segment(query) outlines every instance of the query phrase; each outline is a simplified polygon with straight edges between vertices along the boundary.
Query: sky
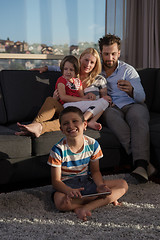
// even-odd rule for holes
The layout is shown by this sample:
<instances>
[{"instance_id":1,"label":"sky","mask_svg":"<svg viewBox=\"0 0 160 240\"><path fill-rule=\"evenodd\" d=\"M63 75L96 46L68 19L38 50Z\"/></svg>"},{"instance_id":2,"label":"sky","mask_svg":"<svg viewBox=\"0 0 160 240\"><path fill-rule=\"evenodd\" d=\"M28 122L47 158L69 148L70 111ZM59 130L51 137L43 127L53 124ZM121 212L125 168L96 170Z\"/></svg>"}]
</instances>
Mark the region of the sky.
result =
<instances>
[{"instance_id":1,"label":"sky","mask_svg":"<svg viewBox=\"0 0 160 240\"><path fill-rule=\"evenodd\" d=\"M36 43L44 43L48 45L57 44L78 44L78 42L97 42L99 38L105 33L105 0L4 0L0 0L0 39L4 39L4 40L8 38L13 41L25 41L31 44Z\"/></svg>"},{"instance_id":2,"label":"sky","mask_svg":"<svg viewBox=\"0 0 160 240\"><path fill-rule=\"evenodd\" d=\"M24 41L30 44L37 43L43 43L48 45L61 44L76 45L80 42L92 42L97 43L99 38L105 35L105 6L106 0L0 0L0 39L6 40L8 38L13 41ZM107 33L114 33L122 38L123 12L123 6L124 0L107 0Z\"/></svg>"}]
</instances>

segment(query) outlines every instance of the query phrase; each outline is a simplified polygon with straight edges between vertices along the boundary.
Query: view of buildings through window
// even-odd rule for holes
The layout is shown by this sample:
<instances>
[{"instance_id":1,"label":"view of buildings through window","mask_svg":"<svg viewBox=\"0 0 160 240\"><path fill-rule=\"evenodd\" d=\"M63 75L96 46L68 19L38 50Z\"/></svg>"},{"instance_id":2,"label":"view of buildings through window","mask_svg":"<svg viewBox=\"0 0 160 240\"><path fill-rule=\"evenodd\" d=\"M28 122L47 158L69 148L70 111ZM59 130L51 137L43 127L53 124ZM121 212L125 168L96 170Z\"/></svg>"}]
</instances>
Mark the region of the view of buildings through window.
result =
<instances>
[{"instance_id":1,"label":"view of buildings through window","mask_svg":"<svg viewBox=\"0 0 160 240\"><path fill-rule=\"evenodd\" d=\"M98 51L98 39L105 34L106 24L109 32L114 33L115 31L115 25L112 12L115 8L120 9L124 0L44 0L6 0L4 1L0 0L1 4L0 25L0 69L28 69L46 64L58 64L59 61L64 55L71 54L79 55L82 51L88 47L95 47ZM107 23L105 18L106 8L106 1L110 11L107 10ZM122 31L120 26L116 29L117 33L121 35ZM116 11L122 15L122 11Z\"/></svg>"}]
</instances>

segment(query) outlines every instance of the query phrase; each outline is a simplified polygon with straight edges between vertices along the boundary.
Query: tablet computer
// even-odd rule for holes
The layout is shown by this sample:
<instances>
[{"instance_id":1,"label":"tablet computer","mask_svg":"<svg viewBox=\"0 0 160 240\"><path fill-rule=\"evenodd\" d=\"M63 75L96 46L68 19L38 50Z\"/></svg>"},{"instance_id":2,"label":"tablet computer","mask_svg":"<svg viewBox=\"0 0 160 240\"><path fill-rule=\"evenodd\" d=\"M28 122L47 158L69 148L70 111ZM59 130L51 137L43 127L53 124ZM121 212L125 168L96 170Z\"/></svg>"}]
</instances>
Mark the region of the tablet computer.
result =
<instances>
[{"instance_id":1,"label":"tablet computer","mask_svg":"<svg viewBox=\"0 0 160 240\"><path fill-rule=\"evenodd\" d=\"M107 192L103 192L97 193L99 192L90 194L82 195L82 198L89 197L98 196L109 195L112 193L108 191Z\"/></svg>"}]
</instances>

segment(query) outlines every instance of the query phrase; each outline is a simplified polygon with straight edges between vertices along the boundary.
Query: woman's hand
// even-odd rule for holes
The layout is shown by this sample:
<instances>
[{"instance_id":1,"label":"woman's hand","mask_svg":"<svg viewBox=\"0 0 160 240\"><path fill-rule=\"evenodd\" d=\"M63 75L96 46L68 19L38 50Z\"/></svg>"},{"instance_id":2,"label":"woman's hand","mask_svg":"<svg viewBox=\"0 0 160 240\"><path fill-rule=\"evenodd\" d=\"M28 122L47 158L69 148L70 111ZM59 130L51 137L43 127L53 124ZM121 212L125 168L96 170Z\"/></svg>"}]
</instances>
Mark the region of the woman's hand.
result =
<instances>
[{"instance_id":1,"label":"woman's hand","mask_svg":"<svg viewBox=\"0 0 160 240\"><path fill-rule=\"evenodd\" d=\"M43 67L30 69L30 71L39 71L41 73L48 71L48 67L46 66Z\"/></svg>"},{"instance_id":2,"label":"woman's hand","mask_svg":"<svg viewBox=\"0 0 160 240\"><path fill-rule=\"evenodd\" d=\"M106 95L102 97L104 98L104 99L109 102L110 106L112 103L112 98L110 96Z\"/></svg>"}]
</instances>

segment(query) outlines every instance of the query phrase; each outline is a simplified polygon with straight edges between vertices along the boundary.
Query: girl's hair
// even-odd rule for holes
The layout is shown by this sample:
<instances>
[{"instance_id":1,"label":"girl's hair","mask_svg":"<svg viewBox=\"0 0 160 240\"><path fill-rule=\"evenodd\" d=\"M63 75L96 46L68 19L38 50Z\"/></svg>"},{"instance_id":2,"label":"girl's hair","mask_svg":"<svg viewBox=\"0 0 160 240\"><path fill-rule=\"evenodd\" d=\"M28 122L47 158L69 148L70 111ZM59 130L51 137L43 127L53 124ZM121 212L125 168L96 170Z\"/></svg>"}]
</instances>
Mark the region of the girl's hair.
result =
<instances>
[{"instance_id":1,"label":"girl's hair","mask_svg":"<svg viewBox=\"0 0 160 240\"><path fill-rule=\"evenodd\" d=\"M90 75L86 78L84 83L83 86L87 87L91 85L95 80L95 77L100 73L102 69L101 68L101 62L99 54L96 49L92 48L88 48L82 52L80 56L79 61L80 63L81 58L86 54L92 54L96 59L95 67L93 69L89 74Z\"/></svg>"},{"instance_id":2,"label":"girl's hair","mask_svg":"<svg viewBox=\"0 0 160 240\"><path fill-rule=\"evenodd\" d=\"M73 106L69 106L69 107L64 108L61 112L59 116L59 121L61 125L63 115L64 115L68 113L77 113L81 119L83 123L84 121L84 116L82 112L79 108Z\"/></svg>"},{"instance_id":3,"label":"girl's hair","mask_svg":"<svg viewBox=\"0 0 160 240\"><path fill-rule=\"evenodd\" d=\"M64 66L66 62L70 62L72 65L73 63L73 65L75 72L76 77L78 77L79 71L79 62L77 58L75 56L71 55L68 55L64 57L60 64L60 68L63 75L64 67Z\"/></svg>"}]
</instances>

